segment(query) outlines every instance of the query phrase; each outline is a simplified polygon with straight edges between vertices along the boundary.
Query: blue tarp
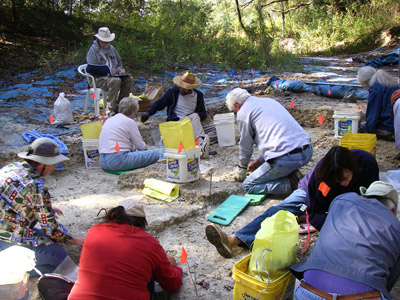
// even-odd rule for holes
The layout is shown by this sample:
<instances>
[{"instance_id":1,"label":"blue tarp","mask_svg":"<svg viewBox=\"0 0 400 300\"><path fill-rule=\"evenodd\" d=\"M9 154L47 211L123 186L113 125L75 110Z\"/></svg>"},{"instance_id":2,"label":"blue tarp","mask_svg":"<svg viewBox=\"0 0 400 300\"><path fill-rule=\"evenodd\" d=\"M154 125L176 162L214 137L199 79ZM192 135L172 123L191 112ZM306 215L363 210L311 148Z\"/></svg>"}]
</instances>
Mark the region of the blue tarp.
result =
<instances>
[{"instance_id":1,"label":"blue tarp","mask_svg":"<svg viewBox=\"0 0 400 300\"><path fill-rule=\"evenodd\" d=\"M347 94L351 92L359 99L368 99L368 91L359 89L360 88L343 85L337 85L338 83L334 85L318 84L318 82L323 83L328 83L328 81L322 80L312 81L317 84L311 84L304 81L290 80L281 79L275 76L273 76L267 80L267 86L270 86L279 91L290 91L299 93L304 92L310 92L319 95L331 98L336 98L341 99Z\"/></svg>"}]
</instances>

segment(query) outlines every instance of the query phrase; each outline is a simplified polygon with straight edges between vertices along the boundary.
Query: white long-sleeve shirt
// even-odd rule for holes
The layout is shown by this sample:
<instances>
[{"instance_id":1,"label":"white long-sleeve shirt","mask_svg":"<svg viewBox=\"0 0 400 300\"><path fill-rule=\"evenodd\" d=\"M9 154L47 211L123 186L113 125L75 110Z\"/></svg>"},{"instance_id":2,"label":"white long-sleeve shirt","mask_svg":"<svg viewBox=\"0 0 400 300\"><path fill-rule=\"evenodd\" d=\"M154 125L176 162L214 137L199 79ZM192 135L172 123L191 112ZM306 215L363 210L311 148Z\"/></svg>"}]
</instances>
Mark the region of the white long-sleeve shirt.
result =
<instances>
[{"instance_id":1,"label":"white long-sleeve shirt","mask_svg":"<svg viewBox=\"0 0 400 300\"><path fill-rule=\"evenodd\" d=\"M148 149L146 145L142 138L137 125L135 121L121 113L119 113L114 116L108 119L104 124L101 131L99 139L99 153L112 153L117 152L115 149L117 141L121 151L134 151L135 149L140 151Z\"/></svg>"}]
</instances>

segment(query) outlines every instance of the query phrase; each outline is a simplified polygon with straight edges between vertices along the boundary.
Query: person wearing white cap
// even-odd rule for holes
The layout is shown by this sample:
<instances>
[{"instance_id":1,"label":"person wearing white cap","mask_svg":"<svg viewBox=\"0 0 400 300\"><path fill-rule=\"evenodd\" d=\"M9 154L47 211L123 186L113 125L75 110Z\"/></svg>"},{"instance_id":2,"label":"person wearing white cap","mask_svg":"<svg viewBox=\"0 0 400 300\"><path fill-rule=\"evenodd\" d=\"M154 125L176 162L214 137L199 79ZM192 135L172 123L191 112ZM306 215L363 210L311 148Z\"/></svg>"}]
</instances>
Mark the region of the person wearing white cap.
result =
<instances>
[{"instance_id":1,"label":"person wearing white cap","mask_svg":"<svg viewBox=\"0 0 400 300\"><path fill-rule=\"evenodd\" d=\"M129 96L133 83L132 77L128 75L124 76L109 76L112 75L124 75L125 71L122 65L122 61L120 56L116 49L111 44L115 37L115 34L110 32L109 28L105 27L100 27L97 34L95 34L96 39L92 44L87 54L86 58L88 66L86 71L95 77L97 87L108 91L107 100L107 113L110 117L118 112L118 103L123 98Z\"/></svg>"},{"instance_id":2,"label":"person wearing white cap","mask_svg":"<svg viewBox=\"0 0 400 300\"><path fill-rule=\"evenodd\" d=\"M52 206L51 199L48 189L44 184L42 178L51 172L58 163L68 161L68 158L60 154L58 146L54 141L48 138L37 138L29 147L28 151L18 153L19 157L25 159L25 162L16 162L8 164L0 169L0 251L14 245L21 245L34 251L36 258L36 267L43 273L50 273L63 263L72 262L67 253L58 243L71 243L82 247L83 239L71 236L63 225L57 222L56 214L62 215L62 211ZM38 276L32 270L31 276Z\"/></svg>"},{"instance_id":3,"label":"person wearing white cap","mask_svg":"<svg viewBox=\"0 0 400 300\"><path fill-rule=\"evenodd\" d=\"M158 100L151 105L145 112L140 115L140 120L142 123L146 122L149 118L157 112L167 108L167 121L178 121L187 117L190 119L193 129L195 139L199 139L199 143L202 152L201 157L203 158L207 158L209 154L210 140L209 136L205 133L201 123L207 117L205 107L204 96L202 92L196 89L202 84L201 80L189 71L185 73L186 74L174 76L173 81L176 85L167 90L165 94Z\"/></svg>"},{"instance_id":4,"label":"person wearing white cap","mask_svg":"<svg viewBox=\"0 0 400 300\"><path fill-rule=\"evenodd\" d=\"M115 207L107 211L102 223L92 226L86 236L80 259L80 267L78 273L78 278L69 295L68 300L95 299L112 299L116 300L135 299L153 299L154 289L154 281L158 282L165 291L172 292L178 291L182 283L182 269L176 266L175 257L167 255L162 247L156 239L144 231L147 224L145 211L141 203L134 199L125 199Z\"/></svg>"},{"instance_id":5,"label":"person wearing white cap","mask_svg":"<svg viewBox=\"0 0 400 300\"><path fill-rule=\"evenodd\" d=\"M390 293L400 274L400 222L396 216L398 204L398 194L391 184L380 181L375 181L368 188L360 187L361 196L354 193L346 193L339 196L331 203L327 217L309 256L304 260L290 268L292 272L298 279L302 279L302 283L295 291L295 299L301 300L306 299L320 300L325 299L393 299Z\"/></svg>"}]
</instances>

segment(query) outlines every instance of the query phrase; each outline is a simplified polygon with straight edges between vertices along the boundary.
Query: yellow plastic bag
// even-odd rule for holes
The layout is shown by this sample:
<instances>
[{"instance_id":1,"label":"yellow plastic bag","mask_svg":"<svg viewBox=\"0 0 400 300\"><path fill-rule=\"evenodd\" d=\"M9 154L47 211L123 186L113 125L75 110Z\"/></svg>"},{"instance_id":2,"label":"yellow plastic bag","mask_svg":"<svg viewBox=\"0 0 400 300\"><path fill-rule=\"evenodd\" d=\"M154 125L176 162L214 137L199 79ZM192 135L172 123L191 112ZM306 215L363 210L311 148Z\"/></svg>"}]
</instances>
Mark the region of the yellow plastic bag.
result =
<instances>
[{"instance_id":1,"label":"yellow plastic bag","mask_svg":"<svg viewBox=\"0 0 400 300\"><path fill-rule=\"evenodd\" d=\"M149 197L167 202L171 202L175 199L179 197L179 186L176 184L170 183L155 179L149 178L151 179L145 179L144 184L145 188L142 191L143 194Z\"/></svg>"},{"instance_id":2,"label":"yellow plastic bag","mask_svg":"<svg viewBox=\"0 0 400 300\"><path fill-rule=\"evenodd\" d=\"M94 122L88 123L80 126L83 138L83 140L94 140L98 139L102 128L103 122L101 121L98 121Z\"/></svg>"},{"instance_id":3,"label":"yellow plastic bag","mask_svg":"<svg viewBox=\"0 0 400 300\"><path fill-rule=\"evenodd\" d=\"M190 118L186 117L180 121L171 121L159 124L160 133L162 137L163 142L166 148L173 149L179 149L179 143L182 142L183 148L186 149L191 149L196 147L192 124L191 125Z\"/></svg>"},{"instance_id":4,"label":"yellow plastic bag","mask_svg":"<svg viewBox=\"0 0 400 300\"><path fill-rule=\"evenodd\" d=\"M296 246L299 235L299 227L295 215L287 211L281 210L271 217L267 218L261 225L261 229L256 234L249 264L249 275L258 279L265 281L269 280L273 281L277 279L288 271L288 268L296 262Z\"/></svg>"}]
</instances>

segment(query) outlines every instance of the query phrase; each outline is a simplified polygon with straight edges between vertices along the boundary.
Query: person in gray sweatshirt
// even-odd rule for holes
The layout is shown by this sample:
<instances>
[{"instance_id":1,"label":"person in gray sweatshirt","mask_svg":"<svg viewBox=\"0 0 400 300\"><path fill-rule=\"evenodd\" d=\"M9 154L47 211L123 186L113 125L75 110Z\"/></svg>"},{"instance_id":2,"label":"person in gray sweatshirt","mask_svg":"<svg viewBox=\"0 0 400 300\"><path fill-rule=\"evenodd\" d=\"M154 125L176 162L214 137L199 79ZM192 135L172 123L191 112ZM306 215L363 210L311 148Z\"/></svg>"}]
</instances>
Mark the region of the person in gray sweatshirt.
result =
<instances>
[{"instance_id":1,"label":"person in gray sweatshirt","mask_svg":"<svg viewBox=\"0 0 400 300\"><path fill-rule=\"evenodd\" d=\"M263 98L251 96L245 89L236 88L227 94L226 103L229 110L235 113L240 132L239 151L239 164L236 170L235 180L242 181L245 192L255 194L287 194L296 189L300 177L298 169L308 163L313 153L310 137L283 106L275 100L270 98ZM259 151L258 158L250 163L254 143ZM253 172L246 178L247 171Z\"/></svg>"},{"instance_id":2,"label":"person in gray sweatshirt","mask_svg":"<svg viewBox=\"0 0 400 300\"><path fill-rule=\"evenodd\" d=\"M92 44L86 56L87 64L87 72L94 76L96 81L96 87L106 90L108 94L107 97L107 113L110 117L118 112L118 103L123 98L129 96L133 83L132 77L125 73L125 70L122 66L122 61L120 56L115 48L111 44L115 37L115 34L110 32L109 28L105 27L100 27L97 34L94 36L97 38Z\"/></svg>"}]
</instances>

